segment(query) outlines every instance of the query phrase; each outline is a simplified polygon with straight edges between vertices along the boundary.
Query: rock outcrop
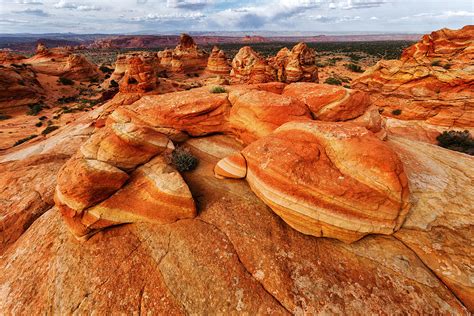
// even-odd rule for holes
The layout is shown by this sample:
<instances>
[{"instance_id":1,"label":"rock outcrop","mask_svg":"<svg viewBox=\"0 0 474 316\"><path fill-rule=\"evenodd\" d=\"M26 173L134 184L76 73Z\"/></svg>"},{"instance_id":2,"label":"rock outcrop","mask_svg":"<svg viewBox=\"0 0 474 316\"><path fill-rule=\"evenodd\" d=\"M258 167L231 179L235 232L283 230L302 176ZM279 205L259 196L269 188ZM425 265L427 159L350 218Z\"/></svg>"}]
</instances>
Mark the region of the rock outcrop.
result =
<instances>
[{"instance_id":1,"label":"rock outcrop","mask_svg":"<svg viewBox=\"0 0 474 316\"><path fill-rule=\"evenodd\" d=\"M453 293L430 269L440 276L454 278L469 288L469 267L462 260L472 261L472 246L467 240L459 239L455 234L468 233L473 224L470 208L472 195L461 187L473 180L467 171L472 161L466 156L418 142L388 142L404 152L403 161L411 186L416 181L418 189L413 192L413 206L406 224L435 219L436 227L445 231L441 234L427 225L412 230L415 236L422 234L435 243L422 248L434 250L426 257L414 247L415 252L393 236L369 236L349 245L327 238L316 238L299 233L287 225L253 194L244 181L219 180L212 177L212 168L220 159L240 151L240 147L229 137L216 135L203 138L191 139L186 143L200 160L197 170L183 175L191 190L199 200L199 215L195 218L162 225L139 223L124 225L96 234L85 243L76 242L65 226L57 209L53 207L31 223L28 230L0 255L0 313L40 313L47 311L62 314L116 313L139 314L215 314L304 314L404 314L443 314L466 315L470 314ZM32 181L47 177L53 179L57 169L49 168L40 171L25 164L22 179ZM12 182L8 189L20 195L33 186ZM430 168L419 171L420 162L429 161ZM453 197L461 208L449 207ZM52 192L41 197L50 200ZM431 266L441 259L439 268ZM427 260L434 252L436 260Z\"/></svg>"},{"instance_id":2,"label":"rock outcrop","mask_svg":"<svg viewBox=\"0 0 474 316\"><path fill-rule=\"evenodd\" d=\"M136 53L118 57L115 70L110 78L119 84L119 91L123 93L144 93L149 92L155 89L159 83L159 79L157 78L157 74L159 71L159 62L155 54L147 53Z\"/></svg>"},{"instance_id":3,"label":"rock outcrop","mask_svg":"<svg viewBox=\"0 0 474 316\"><path fill-rule=\"evenodd\" d=\"M474 128L474 51L474 26L466 26L459 30L443 29L424 36L420 42L406 49L400 60L379 61L376 65L370 68L360 77L352 83L352 87L370 93L374 104L384 109L383 115L394 117L404 120L422 120L429 124L452 127Z\"/></svg>"},{"instance_id":4,"label":"rock outcrop","mask_svg":"<svg viewBox=\"0 0 474 316\"><path fill-rule=\"evenodd\" d=\"M19 64L13 64L9 65L0 65L0 112L5 113L16 108L37 103L44 94L44 90L37 78L35 73L30 66Z\"/></svg>"},{"instance_id":5,"label":"rock outcrop","mask_svg":"<svg viewBox=\"0 0 474 316\"><path fill-rule=\"evenodd\" d=\"M208 59L208 61L206 71L213 74L225 75L229 75L231 68L231 67L227 59L225 52L217 47L218 46L214 46Z\"/></svg>"},{"instance_id":6,"label":"rock outcrop","mask_svg":"<svg viewBox=\"0 0 474 316\"><path fill-rule=\"evenodd\" d=\"M248 45L241 48L232 61L232 69L230 75L233 83L245 83L250 84L271 82L276 80L276 70L261 56L250 47Z\"/></svg>"},{"instance_id":7,"label":"rock outcrop","mask_svg":"<svg viewBox=\"0 0 474 316\"><path fill-rule=\"evenodd\" d=\"M181 73L187 73L192 71L203 70L206 68L208 60L208 54L198 48L198 46L190 36L186 34L182 34L180 38L180 42L174 50L165 50L158 53L158 58L159 56L161 66L172 72Z\"/></svg>"},{"instance_id":8,"label":"rock outcrop","mask_svg":"<svg viewBox=\"0 0 474 316\"><path fill-rule=\"evenodd\" d=\"M246 179L253 191L287 223L298 231L318 237L331 237L347 242L353 242L370 233L391 234L400 228L409 209L407 179L401 162L391 149L366 129L347 123L330 123L311 121L285 123L271 134L256 141L244 149L242 153L247 165ZM220 176L226 176L219 168L231 174L233 169L220 167L228 164L229 159L220 163L214 171ZM241 168L234 168L237 172L233 178L241 178Z\"/></svg>"},{"instance_id":9,"label":"rock outcrop","mask_svg":"<svg viewBox=\"0 0 474 316\"><path fill-rule=\"evenodd\" d=\"M61 48L47 49L43 44L38 44L36 54L30 58L23 60L23 63L31 64L32 68L35 72L54 76L58 76L74 80L83 81L100 78L102 74L99 71L97 66L87 60L83 55L73 54L69 49Z\"/></svg>"},{"instance_id":10,"label":"rock outcrop","mask_svg":"<svg viewBox=\"0 0 474 316\"><path fill-rule=\"evenodd\" d=\"M274 58L270 59L270 63L277 71L277 77L278 81L287 83L303 81L304 82L318 82L318 70L316 64L316 55L314 49L310 48L304 43L299 43L293 47L291 51L286 47L281 49Z\"/></svg>"}]
</instances>

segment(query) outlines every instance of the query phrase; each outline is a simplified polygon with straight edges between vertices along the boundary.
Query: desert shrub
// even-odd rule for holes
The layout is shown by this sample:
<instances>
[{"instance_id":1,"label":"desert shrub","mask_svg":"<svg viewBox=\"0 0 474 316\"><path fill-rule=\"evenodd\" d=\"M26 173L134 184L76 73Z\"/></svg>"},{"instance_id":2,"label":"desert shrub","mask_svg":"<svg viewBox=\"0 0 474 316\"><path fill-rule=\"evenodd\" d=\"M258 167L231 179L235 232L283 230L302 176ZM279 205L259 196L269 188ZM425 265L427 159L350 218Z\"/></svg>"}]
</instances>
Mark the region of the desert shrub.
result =
<instances>
[{"instance_id":1,"label":"desert shrub","mask_svg":"<svg viewBox=\"0 0 474 316\"><path fill-rule=\"evenodd\" d=\"M323 68L327 65L321 62L316 62L316 66L319 68Z\"/></svg>"},{"instance_id":2,"label":"desert shrub","mask_svg":"<svg viewBox=\"0 0 474 316\"><path fill-rule=\"evenodd\" d=\"M119 86L117 82L115 80L111 80L110 82L110 86L111 88L115 88Z\"/></svg>"},{"instance_id":3,"label":"desert shrub","mask_svg":"<svg viewBox=\"0 0 474 316\"><path fill-rule=\"evenodd\" d=\"M454 131L446 131L441 134L437 137L438 145L444 148L465 153L470 155L474 155L474 139L467 130L463 131Z\"/></svg>"},{"instance_id":4,"label":"desert shrub","mask_svg":"<svg viewBox=\"0 0 474 316\"><path fill-rule=\"evenodd\" d=\"M400 109L396 109L392 111L392 114L397 116L401 114L402 112L402 110Z\"/></svg>"},{"instance_id":5,"label":"desert shrub","mask_svg":"<svg viewBox=\"0 0 474 316\"><path fill-rule=\"evenodd\" d=\"M364 71L360 66L353 63L349 64L346 64L345 67L349 70L353 72L360 73L364 72Z\"/></svg>"},{"instance_id":6,"label":"desert shrub","mask_svg":"<svg viewBox=\"0 0 474 316\"><path fill-rule=\"evenodd\" d=\"M100 66L99 69L102 73L109 74L113 72L113 69L109 68L105 66Z\"/></svg>"},{"instance_id":7,"label":"desert shrub","mask_svg":"<svg viewBox=\"0 0 474 316\"><path fill-rule=\"evenodd\" d=\"M187 148L183 147L178 147L172 152L171 157L171 164L180 172L192 171L196 168L198 164L198 160Z\"/></svg>"},{"instance_id":8,"label":"desert shrub","mask_svg":"<svg viewBox=\"0 0 474 316\"><path fill-rule=\"evenodd\" d=\"M434 60L431 64L431 66L440 66L441 65L441 61L439 60Z\"/></svg>"},{"instance_id":9,"label":"desert shrub","mask_svg":"<svg viewBox=\"0 0 474 316\"><path fill-rule=\"evenodd\" d=\"M449 70L451 68L451 64L447 63L443 65L443 68L447 70Z\"/></svg>"},{"instance_id":10,"label":"desert shrub","mask_svg":"<svg viewBox=\"0 0 474 316\"><path fill-rule=\"evenodd\" d=\"M60 98L56 101L61 104L62 104L74 102L77 100L78 96L74 96L66 97L64 96Z\"/></svg>"},{"instance_id":11,"label":"desert shrub","mask_svg":"<svg viewBox=\"0 0 474 316\"><path fill-rule=\"evenodd\" d=\"M13 146L17 146L32 139L37 137L39 135L32 135L28 136L15 142Z\"/></svg>"},{"instance_id":12,"label":"desert shrub","mask_svg":"<svg viewBox=\"0 0 474 316\"><path fill-rule=\"evenodd\" d=\"M0 114L0 121L10 119L12 116L4 114Z\"/></svg>"},{"instance_id":13,"label":"desert shrub","mask_svg":"<svg viewBox=\"0 0 474 316\"><path fill-rule=\"evenodd\" d=\"M74 81L70 79L63 77L59 77L58 82L62 84L63 85L74 85Z\"/></svg>"},{"instance_id":14,"label":"desert shrub","mask_svg":"<svg viewBox=\"0 0 474 316\"><path fill-rule=\"evenodd\" d=\"M37 127L41 127L43 124L43 122L41 121L38 122L34 125Z\"/></svg>"},{"instance_id":15,"label":"desert shrub","mask_svg":"<svg viewBox=\"0 0 474 316\"><path fill-rule=\"evenodd\" d=\"M340 85L338 86L342 85L342 81L339 79L332 77L327 78L324 82L325 84L336 85Z\"/></svg>"},{"instance_id":16,"label":"desert shrub","mask_svg":"<svg viewBox=\"0 0 474 316\"><path fill-rule=\"evenodd\" d=\"M29 109L30 108L27 112L27 115L34 116L41 112L43 109L44 105L41 103L37 103L35 104L29 105Z\"/></svg>"},{"instance_id":17,"label":"desert shrub","mask_svg":"<svg viewBox=\"0 0 474 316\"><path fill-rule=\"evenodd\" d=\"M47 126L41 133L42 135L46 135L58 129L59 128L58 126L50 125L51 126Z\"/></svg>"},{"instance_id":18,"label":"desert shrub","mask_svg":"<svg viewBox=\"0 0 474 316\"><path fill-rule=\"evenodd\" d=\"M39 120L42 121L47 119L47 116L43 116L39 117Z\"/></svg>"},{"instance_id":19,"label":"desert shrub","mask_svg":"<svg viewBox=\"0 0 474 316\"><path fill-rule=\"evenodd\" d=\"M211 93L226 93L227 91L224 87L218 86L216 86L211 89Z\"/></svg>"}]
</instances>

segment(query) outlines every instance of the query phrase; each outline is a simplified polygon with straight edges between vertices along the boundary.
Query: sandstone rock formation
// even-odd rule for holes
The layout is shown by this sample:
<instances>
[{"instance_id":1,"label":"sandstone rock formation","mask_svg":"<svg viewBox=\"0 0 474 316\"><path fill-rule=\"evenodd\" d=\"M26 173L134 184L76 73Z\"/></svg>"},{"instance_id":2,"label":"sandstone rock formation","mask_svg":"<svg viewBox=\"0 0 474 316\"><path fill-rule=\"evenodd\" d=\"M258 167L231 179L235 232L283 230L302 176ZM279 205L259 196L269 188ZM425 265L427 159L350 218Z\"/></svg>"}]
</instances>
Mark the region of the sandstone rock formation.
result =
<instances>
[{"instance_id":1,"label":"sandstone rock formation","mask_svg":"<svg viewBox=\"0 0 474 316\"><path fill-rule=\"evenodd\" d=\"M224 51L220 49L216 46L214 46L208 59L208 61L206 71L213 74L227 75L230 73L231 67L228 61Z\"/></svg>"},{"instance_id":2,"label":"sandstone rock formation","mask_svg":"<svg viewBox=\"0 0 474 316\"><path fill-rule=\"evenodd\" d=\"M0 110L2 113L6 113L11 110L23 106L33 104L39 101L41 96L45 94L43 88L37 79L36 75L32 68L26 65L12 64L14 65L0 65Z\"/></svg>"},{"instance_id":3,"label":"sandstone rock formation","mask_svg":"<svg viewBox=\"0 0 474 316\"><path fill-rule=\"evenodd\" d=\"M116 67L110 78L119 84L119 91L125 93L145 93L155 89L159 82L157 75L159 68L158 60L154 54L146 53L136 53L123 56L119 56L117 59Z\"/></svg>"},{"instance_id":4,"label":"sandstone rock formation","mask_svg":"<svg viewBox=\"0 0 474 316\"><path fill-rule=\"evenodd\" d=\"M270 66L266 60L257 53L249 46L245 46L241 48L232 61L232 69L230 74L233 83L245 83L249 84L262 83L276 81L276 72L274 68Z\"/></svg>"},{"instance_id":5,"label":"sandstone rock formation","mask_svg":"<svg viewBox=\"0 0 474 316\"><path fill-rule=\"evenodd\" d=\"M277 77L278 81L290 83L299 81L308 82L318 82L318 70L316 64L316 56L314 49L310 48L304 43L299 43L293 47L291 51L286 47L281 49L274 58L271 59L270 63L277 71Z\"/></svg>"},{"instance_id":6,"label":"sandstone rock formation","mask_svg":"<svg viewBox=\"0 0 474 316\"><path fill-rule=\"evenodd\" d=\"M18 54L8 51L1 51L0 49L0 65L6 64L10 64L14 63L21 62L21 60L26 59L26 57L22 55Z\"/></svg>"},{"instance_id":7,"label":"sandstone rock formation","mask_svg":"<svg viewBox=\"0 0 474 316\"><path fill-rule=\"evenodd\" d=\"M0 302L0 313L41 313L48 310L62 314L84 313L175 314L186 313L195 314L232 313L267 314L363 314L367 313L380 314L435 314L439 313L465 315L470 314L447 286L429 270L433 261L427 260L393 236L370 236L350 245L331 239L306 236L290 228L255 196L243 181L219 180L212 178L212 167L222 158L242 149L226 135L189 139L188 144L200 161L198 169L184 176L191 190L199 199L199 214L196 218L163 225L140 223L122 226L96 234L85 243L77 243L64 226L57 208L52 208L33 222L19 240L5 249L0 258L0 290L3 296ZM469 271L460 259L472 261L472 246L452 234L468 233L473 224L469 208L471 194L457 190L473 179L466 171L472 161L468 157L429 145L398 141L392 145L404 150L403 160L410 183L416 182L419 189L413 192L413 221L407 220L406 224L418 222L417 218L433 219L434 210L436 227L451 232L436 238L429 225L412 232L427 234L434 244L428 245L441 261L439 275L452 276L469 285ZM29 161L22 172L35 181L57 171L47 168L34 177L35 168L28 167ZM18 193L32 187L13 182L9 189ZM418 161L429 161L430 168L420 171ZM463 207L455 210L448 205L453 198ZM450 255L443 255L443 249L451 249ZM52 198L50 192L41 198Z\"/></svg>"},{"instance_id":8,"label":"sandstone rock formation","mask_svg":"<svg viewBox=\"0 0 474 316\"><path fill-rule=\"evenodd\" d=\"M186 34L182 34L180 38L180 42L174 50L165 50L158 53L158 57L160 58L160 63L163 67L172 72L185 73L198 70L205 69L208 61L208 54L198 48L198 46L190 36Z\"/></svg>"},{"instance_id":9,"label":"sandstone rock formation","mask_svg":"<svg viewBox=\"0 0 474 316\"><path fill-rule=\"evenodd\" d=\"M356 118L364 114L370 105L370 100L368 94L360 91L347 89L341 87L324 84L304 83L293 83L284 88L283 95L292 97L301 101L307 105L315 119L325 121L345 121Z\"/></svg>"},{"instance_id":10,"label":"sandstone rock formation","mask_svg":"<svg viewBox=\"0 0 474 316\"><path fill-rule=\"evenodd\" d=\"M474 43L474 26L466 26L459 30L443 29L424 36L420 42L406 49L400 60L379 61L376 65L367 70L362 76L353 82L352 87L370 93L374 104L384 109L383 114L405 120L423 120L430 124L452 127L474 128L474 80L474 55L473 51Z\"/></svg>"},{"instance_id":11,"label":"sandstone rock formation","mask_svg":"<svg viewBox=\"0 0 474 316\"><path fill-rule=\"evenodd\" d=\"M49 50L42 44L38 44L36 55L22 61L24 63L31 64L32 69L36 72L55 76L59 76L74 80L85 81L100 77L102 75L98 69L98 67L87 60L84 56L75 54L68 50L63 48L56 48Z\"/></svg>"},{"instance_id":12,"label":"sandstone rock formation","mask_svg":"<svg viewBox=\"0 0 474 316\"><path fill-rule=\"evenodd\" d=\"M301 121L284 124L268 136L262 138L245 148L242 153L247 165L246 179L254 192L292 227L301 232L315 236L323 236L335 238L347 242L353 242L370 233L391 234L400 228L409 209L407 180L401 162L389 147L364 128L345 123L327 123L312 121ZM241 178L241 168L234 168L238 173L231 177ZM217 174L221 176L227 175L217 169ZM232 173L232 169L226 168L226 173ZM228 165L227 161L223 161L220 165Z\"/></svg>"}]
</instances>

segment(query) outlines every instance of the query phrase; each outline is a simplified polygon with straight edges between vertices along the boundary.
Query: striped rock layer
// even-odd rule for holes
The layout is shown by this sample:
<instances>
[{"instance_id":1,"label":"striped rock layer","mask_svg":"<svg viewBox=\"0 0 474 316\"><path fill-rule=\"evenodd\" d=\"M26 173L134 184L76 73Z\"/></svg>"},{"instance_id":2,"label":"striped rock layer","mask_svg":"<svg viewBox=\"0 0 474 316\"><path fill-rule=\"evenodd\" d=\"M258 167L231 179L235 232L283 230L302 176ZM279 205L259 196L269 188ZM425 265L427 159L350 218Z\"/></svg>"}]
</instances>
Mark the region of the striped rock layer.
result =
<instances>
[{"instance_id":1,"label":"striped rock layer","mask_svg":"<svg viewBox=\"0 0 474 316\"><path fill-rule=\"evenodd\" d=\"M167 223L195 216L196 211L190 191L178 172L166 164L162 156L174 149L173 141L182 142L190 136L202 136L217 133L230 134L246 145L269 135L283 124L293 121L312 122L311 107L301 99L285 94L285 85L280 82L247 86L236 86L223 93L212 93L210 87L206 87L161 95L143 95L135 102L117 107L99 127L96 132L64 166L59 173L55 201L71 231L79 238L86 238L100 229L114 225L139 221ZM217 177L248 178L257 171L246 161L248 156L239 154L220 161L214 171ZM362 126L372 125L374 120L373 110L356 118ZM294 225L298 230L306 232L318 226L309 221L310 228L304 228ZM307 83L306 90L321 89L320 85ZM321 98L322 105L333 100ZM346 93L347 89L337 88Z\"/></svg>"},{"instance_id":2,"label":"striped rock layer","mask_svg":"<svg viewBox=\"0 0 474 316\"><path fill-rule=\"evenodd\" d=\"M269 135L258 140L241 151L247 166L246 179L254 192L260 198L277 214L292 227L303 233L320 237L332 237L349 243L357 240L370 233L391 234L400 228L409 209L407 179L400 161L391 148L366 129L349 123L331 123L311 121L286 123ZM237 178L243 174L243 160L230 157L222 160L217 164L215 171L218 176Z\"/></svg>"},{"instance_id":3,"label":"striped rock layer","mask_svg":"<svg viewBox=\"0 0 474 316\"><path fill-rule=\"evenodd\" d=\"M206 71L210 73L223 75L227 75L230 73L231 67L227 59L225 52L217 47L218 46L214 46L208 59Z\"/></svg>"},{"instance_id":4,"label":"striped rock layer","mask_svg":"<svg viewBox=\"0 0 474 316\"><path fill-rule=\"evenodd\" d=\"M466 26L459 30L443 29L424 36L421 41L405 50L400 60L384 60L380 61L352 83L352 88L370 92L373 104L385 109L382 114L404 120L422 120L433 125L453 127L474 128L474 60L474 26Z\"/></svg>"},{"instance_id":5,"label":"striped rock layer","mask_svg":"<svg viewBox=\"0 0 474 316\"><path fill-rule=\"evenodd\" d=\"M181 218L193 218L196 211L192 196L186 184L179 173L165 162L164 158L160 155L174 148L172 143L165 134L159 132L148 126L140 126L133 123L116 123L112 121L82 145L79 152L62 167L58 175L55 197L55 202L71 232L79 239L84 239L101 229L118 224L142 221L164 223L169 223Z\"/></svg>"},{"instance_id":6,"label":"striped rock layer","mask_svg":"<svg viewBox=\"0 0 474 316\"><path fill-rule=\"evenodd\" d=\"M278 81L288 83L301 81L312 82L318 82L318 69L316 65L316 55L314 49L310 48L304 43L301 42L294 46L291 51L285 47L280 50L275 57L270 59L270 63L277 71L277 75Z\"/></svg>"}]
</instances>

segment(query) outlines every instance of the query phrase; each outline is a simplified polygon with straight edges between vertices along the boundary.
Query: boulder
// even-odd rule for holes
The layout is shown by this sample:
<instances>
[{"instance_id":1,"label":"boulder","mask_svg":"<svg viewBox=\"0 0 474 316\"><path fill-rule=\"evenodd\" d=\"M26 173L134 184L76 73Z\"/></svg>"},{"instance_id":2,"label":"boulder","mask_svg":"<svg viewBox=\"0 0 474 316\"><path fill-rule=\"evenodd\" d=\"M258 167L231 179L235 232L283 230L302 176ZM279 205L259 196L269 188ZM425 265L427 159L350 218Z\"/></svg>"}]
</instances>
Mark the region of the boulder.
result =
<instances>
[{"instance_id":1,"label":"boulder","mask_svg":"<svg viewBox=\"0 0 474 316\"><path fill-rule=\"evenodd\" d=\"M247 165L246 179L253 191L277 214L292 227L303 233L320 237L330 237L351 243L370 233L392 234L400 228L409 210L409 193L406 176L401 162L392 149L366 129L349 123L331 123L311 121L285 123L269 135L254 142L242 151ZM224 160L220 165L226 165Z\"/></svg>"}]
</instances>

